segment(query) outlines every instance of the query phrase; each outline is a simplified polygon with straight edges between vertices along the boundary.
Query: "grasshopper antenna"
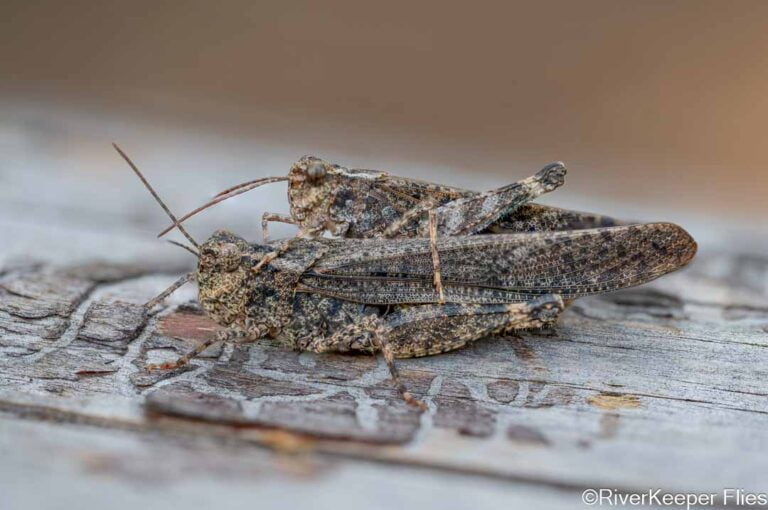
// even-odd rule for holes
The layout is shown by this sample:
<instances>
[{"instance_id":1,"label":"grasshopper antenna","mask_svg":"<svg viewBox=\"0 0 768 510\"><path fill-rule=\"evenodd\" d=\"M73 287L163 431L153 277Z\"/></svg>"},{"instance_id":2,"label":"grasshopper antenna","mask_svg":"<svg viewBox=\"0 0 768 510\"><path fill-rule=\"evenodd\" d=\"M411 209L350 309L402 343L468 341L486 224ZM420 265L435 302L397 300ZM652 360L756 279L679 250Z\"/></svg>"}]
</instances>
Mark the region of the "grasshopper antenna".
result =
<instances>
[{"instance_id":1,"label":"grasshopper antenna","mask_svg":"<svg viewBox=\"0 0 768 510\"><path fill-rule=\"evenodd\" d=\"M222 192L216 195L214 199L178 219L174 219L174 224L168 227L157 236L162 237L175 228L182 229L181 223L193 216L206 209L223 201L256 188L263 185L288 180L288 177L266 177L237 185Z\"/></svg>"},{"instance_id":2,"label":"grasshopper antenna","mask_svg":"<svg viewBox=\"0 0 768 510\"><path fill-rule=\"evenodd\" d=\"M183 244L176 241L170 240L166 242L179 247L187 251L199 259L200 257L199 253L195 250L186 245Z\"/></svg>"},{"instance_id":3,"label":"grasshopper antenna","mask_svg":"<svg viewBox=\"0 0 768 510\"><path fill-rule=\"evenodd\" d=\"M243 193L250 190L263 184L267 184L273 182L277 182L289 179L286 177L266 177L243 183L234 186L224 190L216 194L214 198L220 197L242 189L248 187L248 189L240 192ZM270 179L276 179L275 181L263 182Z\"/></svg>"},{"instance_id":4,"label":"grasshopper antenna","mask_svg":"<svg viewBox=\"0 0 768 510\"><path fill-rule=\"evenodd\" d=\"M194 247L199 249L199 245L186 230L180 225L178 225L177 219L155 191L137 167L132 161L120 148L114 141L112 144L115 149L128 164L144 185L162 208L171 219L181 232L191 243Z\"/></svg>"}]
</instances>

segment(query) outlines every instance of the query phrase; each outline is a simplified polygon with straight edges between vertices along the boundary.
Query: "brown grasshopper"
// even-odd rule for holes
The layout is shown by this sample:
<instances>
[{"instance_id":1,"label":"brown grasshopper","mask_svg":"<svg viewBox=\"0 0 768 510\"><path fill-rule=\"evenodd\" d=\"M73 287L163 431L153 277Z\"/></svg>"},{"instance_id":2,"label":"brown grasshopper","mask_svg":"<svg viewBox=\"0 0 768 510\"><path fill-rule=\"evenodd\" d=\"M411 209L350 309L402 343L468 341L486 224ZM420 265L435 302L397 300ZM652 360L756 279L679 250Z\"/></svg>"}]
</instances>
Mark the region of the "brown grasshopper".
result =
<instances>
[{"instance_id":1,"label":"brown grasshopper","mask_svg":"<svg viewBox=\"0 0 768 510\"><path fill-rule=\"evenodd\" d=\"M605 216L562 209L531 203L536 197L562 186L566 172L565 164L558 162L550 164L533 176L500 188L482 193L396 176L381 171L345 168L312 156L304 156L292 166L287 176L262 178L235 186L220 193L211 201L179 218L179 223L216 204L269 183L288 181L288 200L291 216L266 212L262 218L264 241L268 239L268 222L281 222L296 225L299 229L299 237L315 237L326 232L338 237L357 238L428 236L425 211L433 210L440 219L438 230L439 235L470 235L479 233L528 232L582 229L618 225L619 221ZM163 236L174 228L174 223L158 235Z\"/></svg>"},{"instance_id":2,"label":"brown grasshopper","mask_svg":"<svg viewBox=\"0 0 768 510\"><path fill-rule=\"evenodd\" d=\"M269 183L287 181L290 216L266 212L262 218L263 240L269 239L268 222L273 221L293 224L300 228L296 238L316 238L328 233L334 237L361 238L430 237L432 250L434 283L442 299L444 295L436 246L437 237L491 233L530 232L579 229L619 225L623 222L605 216L566 210L531 203L535 198L562 186L566 173L565 165L560 162L549 164L533 176L497 189L481 193L400 177L379 171L345 168L312 156L305 156L294 164L286 177L268 177L241 184L221 192L211 201L180 218L178 224L220 202ZM265 256L259 265L259 269L285 251L293 241L287 240ZM158 235L163 236L177 225L173 224Z\"/></svg>"},{"instance_id":3,"label":"brown grasshopper","mask_svg":"<svg viewBox=\"0 0 768 510\"><path fill-rule=\"evenodd\" d=\"M269 266L260 265L266 254L275 250L275 243L253 244L227 231L218 231L201 246L179 225L184 234L199 250L197 268L147 304L152 307L190 279L198 281L200 303L213 320L227 329L176 361L148 368L173 369L184 365L216 341L255 341L266 336L278 339L290 348L320 353L339 352L382 353L398 390L407 402L423 407L402 385L393 359L400 357L428 356L454 350L488 335L544 326L556 320L565 300L642 284L684 266L695 254L696 244L687 232L675 224L659 223L564 231L442 237L435 241L443 278L445 305L433 285L433 247L430 239L297 239ZM174 223L179 223L131 161L120 152Z\"/></svg>"}]
</instances>

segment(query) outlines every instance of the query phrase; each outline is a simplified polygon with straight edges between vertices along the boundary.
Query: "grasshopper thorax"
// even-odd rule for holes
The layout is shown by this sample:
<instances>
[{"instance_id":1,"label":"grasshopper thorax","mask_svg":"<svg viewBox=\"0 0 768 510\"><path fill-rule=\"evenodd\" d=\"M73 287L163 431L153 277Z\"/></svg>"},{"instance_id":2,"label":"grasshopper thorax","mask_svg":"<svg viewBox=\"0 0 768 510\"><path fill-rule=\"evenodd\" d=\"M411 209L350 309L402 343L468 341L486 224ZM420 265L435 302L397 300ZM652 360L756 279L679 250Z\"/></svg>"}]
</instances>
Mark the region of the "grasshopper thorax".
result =
<instances>
[{"instance_id":1,"label":"grasshopper thorax","mask_svg":"<svg viewBox=\"0 0 768 510\"><path fill-rule=\"evenodd\" d=\"M346 234L351 226L360 220L366 213L374 184L388 177L384 172L360 169L351 169L330 163L313 156L303 156L291 169L288 176L289 183L288 194L291 215L305 236L314 237L323 232L342 237Z\"/></svg>"}]
</instances>

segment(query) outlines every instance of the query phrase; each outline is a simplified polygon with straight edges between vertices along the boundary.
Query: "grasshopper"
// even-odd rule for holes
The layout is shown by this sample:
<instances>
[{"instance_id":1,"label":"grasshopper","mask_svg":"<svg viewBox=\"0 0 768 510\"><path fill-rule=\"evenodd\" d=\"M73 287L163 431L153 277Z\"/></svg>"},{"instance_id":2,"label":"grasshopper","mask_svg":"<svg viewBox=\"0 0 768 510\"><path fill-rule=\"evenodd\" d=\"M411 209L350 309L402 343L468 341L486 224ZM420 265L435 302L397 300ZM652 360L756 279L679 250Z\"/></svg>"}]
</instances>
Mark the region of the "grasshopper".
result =
<instances>
[{"instance_id":1,"label":"grasshopper","mask_svg":"<svg viewBox=\"0 0 768 510\"><path fill-rule=\"evenodd\" d=\"M610 217L556 208L530 202L539 196L556 189L565 183L566 167L560 162L549 164L533 176L500 188L482 193L396 176L381 171L345 168L312 156L304 156L292 166L287 176L263 178L237 185L221 192L211 201L179 218L179 223L216 204L269 183L288 181L289 216L267 212L261 217L265 243L269 237L268 222L279 222L297 225L300 237L316 237L324 232L339 237L356 238L428 236L424 213L432 209L441 220L437 230L440 235L470 235L479 233L528 232L559 230L573 230L617 225L622 223ZM163 236L177 225L173 223L158 235Z\"/></svg>"},{"instance_id":2,"label":"grasshopper","mask_svg":"<svg viewBox=\"0 0 768 510\"><path fill-rule=\"evenodd\" d=\"M216 342L252 342L264 337L276 338L289 348L319 353L336 352L382 353L395 386L405 401L424 409L424 404L408 392L399 377L394 358L434 355L454 350L489 335L553 324L567 301L590 294L601 293L645 283L686 265L696 253L696 243L682 227L668 223L643 224L565 231L440 237L435 242L441 264L445 304L433 284L433 242L424 238L388 239L297 239L270 265L260 266L265 255L275 250L275 243L255 244L227 231L217 231L201 245L194 241L126 155L118 150L172 220L199 251L189 248L198 258L196 271L184 277L146 305L152 307L189 280L197 280L201 307L225 330L174 362L147 367L151 369L174 369L182 366Z\"/></svg>"},{"instance_id":3,"label":"grasshopper","mask_svg":"<svg viewBox=\"0 0 768 510\"><path fill-rule=\"evenodd\" d=\"M235 186L220 193L211 201L181 217L179 223L220 202L269 183L288 181L288 199L291 216L267 212L262 217L263 241L269 240L268 222L281 222L296 225L299 230L296 238L316 238L328 233L335 237L358 238L429 237L431 241L434 285L444 300L436 241L438 236L471 235L494 232L529 232L579 229L618 225L623 223L608 217L533 204L532 200L563 185L566 172L566 166L560 162L549 164L533 176L497 189L481 193L405 178L374 170L352 169L329 163L315 156L304 156L292 166L287 176L262 178ZM266 255L259 265L259 269L288 249L292 241L288 239ZM162 236L178 225L174 223L158 235Z\"/></svg>"}]
</instances>

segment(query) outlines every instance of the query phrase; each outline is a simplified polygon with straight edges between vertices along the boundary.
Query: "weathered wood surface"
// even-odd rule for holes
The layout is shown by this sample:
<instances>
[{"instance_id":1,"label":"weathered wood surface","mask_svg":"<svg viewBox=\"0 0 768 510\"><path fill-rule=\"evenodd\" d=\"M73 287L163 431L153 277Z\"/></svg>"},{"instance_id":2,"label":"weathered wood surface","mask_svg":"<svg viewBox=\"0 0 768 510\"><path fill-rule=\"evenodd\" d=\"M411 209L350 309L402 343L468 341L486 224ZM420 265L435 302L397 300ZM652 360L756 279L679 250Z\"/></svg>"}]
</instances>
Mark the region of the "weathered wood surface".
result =
<instances>
[{"instance_id":1,"label":"weathered wood surface","mask_svg":"<svg viewBox=\"0 0 768 510\"><path fill-rule=\"evenodd\" d=\"M155 453L146 446L125 458L127 449L108 444L113 440L150 444L170 457L162 466L198 464L194 470L270 469L271 457L261 452L246 460L241 449L256 445L304 453L305 468L333 460L339 466L361 466L353 458L429 468L428 477L440 479L439 473L478 474L503 485L503 480L533 484L535 499L557 487L552 503L577 502L582 488L606 487L712 491L728 486L765 491L765 453L768 448L768 363L768 257L703 255L686 270L645 287L576 301L553 331L486 339L453 354L399 362L407 385L427 402L430 411L422 415L402 403L390 385L382 360L363 356L318 355L286 351L266 341L232 348L214 347L184 371L146 374L144 364L172 358L215 332L194 301L173 304L148 317L140 305L175 276L142 264L96 264L61 267L17 264L4 269L0 278L0 424L4 470L18 459L17 441L32 450L53 442L59 450L71 441L83 443L84 478L106 469L118 481L153 476ZM25 462L44 462L45 456L35 452Z\"/></svg>"},{"instance_id":2,"label":"weathered wood surface","mask_svg":"<svg viewBox=\"0 0 768 510\"><path fill-rule=\"evenodd\" d=\"M714 491L730 486L765 491L768 441L768 255L745 244L728 243L717 228L691 228L695 238L706 241L691 267L642 288L577 301L564 315L555 331L481 340L469 348L437 357L399 361L406 383L429 404L422 416L404 405L393 391L380 358L289 353L267 342L233 348L214 347L183 372L146 375L143 365L169 359L214 333L194 302L194 288L186 287L158 312L147 318L139 306L192 266L188 255L152 239L165 219L101 138L73 158L63 144L49 155L38 150L48 139L47 130L25 145L7 144L0 166L0 436L0 508L185 508L236 507L391 508L575 508L585 487ZM189 160L188 186L178 186L180 150L172 143L164 159L143 165L174 208L189 209L209 193L241 180L282 170L294 155L252 149L254 157L230 161L228 175L206 172L230 153L198 151ZM222 225L254 238L257 213L285 207L280 193L264 193L198 217L191 228L201 236ZM124 133L110 124L96 130L122 140ZM84 161L91 171L71 177ZM164 147L152 139L141 150ZM637 217L666 218L660 211ZM629 211L601 210L630 217ZM248 167L257 154L260 168ZM762 237L750 245L768 245Z\"/></svg>"}]
</instances>

